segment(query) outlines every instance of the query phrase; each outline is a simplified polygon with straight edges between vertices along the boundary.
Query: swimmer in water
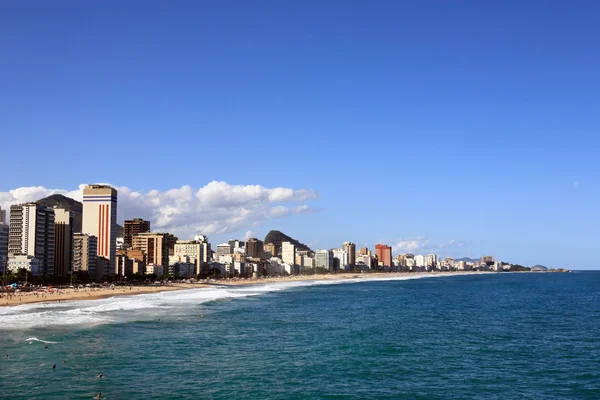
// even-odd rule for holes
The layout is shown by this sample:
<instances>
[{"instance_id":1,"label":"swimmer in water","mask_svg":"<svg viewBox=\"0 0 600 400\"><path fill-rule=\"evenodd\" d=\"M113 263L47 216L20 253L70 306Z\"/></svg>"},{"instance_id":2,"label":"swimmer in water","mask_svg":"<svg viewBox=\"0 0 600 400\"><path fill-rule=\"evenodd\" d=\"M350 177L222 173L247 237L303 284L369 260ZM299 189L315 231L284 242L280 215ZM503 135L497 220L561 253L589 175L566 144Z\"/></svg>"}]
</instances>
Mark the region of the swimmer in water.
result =
<instances>
[{"instance_id":1,"label":"swimmer in water","mask_svg":"<svg viewBox=\"0 0 600 400\"><path fill-rule=\"evenodd\" d=\"M46 344L45 349L48 349L48 346Z\"/></svg>"},{"instance_id":2,"label":"swimmer in water","mask_svg":"<svg viewBox=\"0 0 600 400\"><path fill-rule=\"evenodd\" d=\"M66 360L64 360L63 359L62 364L66 364Z\"/></svg>"},{"instance_id":3,"label":"swimmer in water","mask_svg":"<svg viewBox=\"0 0 600 400\"><path fill-rule=\"evenodd\" d=\"M53 367L51 368L56 369L56 364L53 364Z\"/></svg>"}]
</instances>

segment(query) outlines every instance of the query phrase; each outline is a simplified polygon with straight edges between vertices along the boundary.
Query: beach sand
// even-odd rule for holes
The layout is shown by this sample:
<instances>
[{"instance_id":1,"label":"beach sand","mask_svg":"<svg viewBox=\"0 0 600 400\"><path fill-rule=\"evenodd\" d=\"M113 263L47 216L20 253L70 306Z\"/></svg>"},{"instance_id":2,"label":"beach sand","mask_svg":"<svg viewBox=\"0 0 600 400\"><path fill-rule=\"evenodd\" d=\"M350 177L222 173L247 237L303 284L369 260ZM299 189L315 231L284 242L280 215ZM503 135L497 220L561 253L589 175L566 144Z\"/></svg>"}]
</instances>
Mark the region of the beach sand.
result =
<instances>
[{"instance_id":1,"label":"beach sand","mask_svg":"<svg viewBox=\"0 0 600 400\"><path fill-rule=\"evenodd\" d=\"M76 289L58 289L52 292L32 292L0 293L0 306L12 306L33 303L78 300L91 300L123 295L134 295L195 288L206 286L202 284L174 284L162 286L135 286L129 287L117 286L112 288L108 287Z\"/></svg>"},{"instance_id":2,"label":"beach sand","mask_svg":"<svg viewBox=\"0 0 600 400\"><path fill-rule=\"evenodd\" d=\"M318 280L363 279L425 276L479 274L488 272L472 272L450 272L416 273L399 272L395 273L351 273L302 275L283 277L275 277L244 279L203 280L193 284L174 283L169 285L159 286L127 286L75 289L62 289L51 292L28 292L6 293L0 294L0 306L13 306L25 304L46 302L101 299L115 296L144 294L178 290L195 289L217 285L240 285L261 284L275 282Z\"/></svg>"}]
</instances>

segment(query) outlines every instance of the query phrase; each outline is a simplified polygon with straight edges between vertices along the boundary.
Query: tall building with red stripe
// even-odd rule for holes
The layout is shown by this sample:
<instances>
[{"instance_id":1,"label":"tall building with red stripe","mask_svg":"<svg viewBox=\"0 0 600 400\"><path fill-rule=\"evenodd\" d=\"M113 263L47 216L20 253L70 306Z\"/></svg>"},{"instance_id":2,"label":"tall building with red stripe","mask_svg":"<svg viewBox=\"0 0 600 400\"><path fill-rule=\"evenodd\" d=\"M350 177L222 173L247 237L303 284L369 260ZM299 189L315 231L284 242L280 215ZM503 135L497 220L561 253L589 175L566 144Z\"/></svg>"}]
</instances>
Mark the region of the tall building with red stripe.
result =
<instances>
[{"instance_id":1,"label":"tall building with red stripe","mask_svg":"<svg viewBox=\"0 0 600 400\"><path fill-rule=\"evenodd\" d=\"M97 237L97 253L98 257L104 257L109 261L107 270L104 271L103 275L110 275L115 273L117 221L117 190L107 185L87 185L83 190L83 202L82 233L95 236ZM98 276L103 273L97 273Z\"/></svg>"}]
</instances>

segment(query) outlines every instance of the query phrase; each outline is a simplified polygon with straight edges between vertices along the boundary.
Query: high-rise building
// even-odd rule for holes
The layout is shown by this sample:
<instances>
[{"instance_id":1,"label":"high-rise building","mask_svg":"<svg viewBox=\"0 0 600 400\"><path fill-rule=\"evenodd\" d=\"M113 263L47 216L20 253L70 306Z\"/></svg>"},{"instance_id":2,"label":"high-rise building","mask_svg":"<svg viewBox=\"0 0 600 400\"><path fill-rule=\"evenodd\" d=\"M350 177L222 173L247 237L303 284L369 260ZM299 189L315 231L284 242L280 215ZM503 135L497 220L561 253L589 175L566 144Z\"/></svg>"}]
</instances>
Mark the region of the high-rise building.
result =
<instances>
[{"instance_id":1,"label":"high-rise building","mask_svg":"<svg viewBox=\"0 0 600 400\"><path fill-rule=\"evenodd\" d=\"M116 257L117 270L117 274L121 275L142 274L145 272L146 265L145 261L146 257L145 253L139 249L129 249L127 250L118 250Z\"/></svg>"},{"instance_id":2,"label":"high-rise building","mask_svg":"<svg viewBox=\"0 0 600 400\"><path fill-rule=\"evenodd\" d=\"M267 254L267 257L277 257L279 253L277 245L272 243L267 243L269 244L264 245L264 251L269 254Z\"/></svg>"},{"instance_id":3,"label":"high-rise building","mask_svg":"<svg viewBox=\"0 0 600 400\"><path fill-rule=\"evenodd\" d=\"M1 206L0 208L0 224L5 224L7 223L6 218L6 210L2 210Z\"/></svg>"},{"instance_id":4,"label":"high-rise building","mask_svg":"<svg viewBox=\"0 0 600 400\"><path fill-rule=\"evenodd\" d=\"M294 265L296 260L296 248L292 243L288 242L283 242L282 245L282 261L287 264Z\"/></svg>"},{"instance_id":5,"label":"high-rise building","mask_svg":"<svg viewBox=\"0 0 600 400\"><path fill-rule=\"evenodd\" d=\"M481 259L481 263L485 264L489 266L493 265L494 263L494 256L483 256Z\"/></svg>"},{"instance_id":6,"label":"high-rise building","mask_svg":"<svg viewBox=\"0 0 600 400\"><path fill-rule=\"evenodd\" d=\"M245 242L235 239L230 239L228 242L228 243L230 247L230 254L232 254L236 251L234 250L245 246Z\"/></svg>"},{"instance_id":7,"label":"high-rise building","mask_svg":"<svg viewBox=\"0 0 600 400\"><path fill-rule=\"evenodd\" d=\"M217 257L233 254L233 251L229 243L223 243L216 246L216 253Z\"/></svg>"},{"instance_id":8,"label":"high-rise building","mask_svg":"<svg viewBox=\"0 0 600 400\"><path fill-rule=\"evenodd\" d=\"M263 241L260 240L256 238L251 238L246 241L246 253L248 257L255 258L263 258L264 248Z\"/></svg>"},{"instance_id":9,"label":"high-rise building","mask_svg":"<svg viewBox=\"0 0 600 400\"><path fill-rule=\"evenodd\" d=\"M208 261L209 244L205 241L193 240L178 240L174 246L174 256L180 258L187 257L194 260L196 265L195 275L200 274L203 269L207 267Z\"/></svg>"},{"instance_id":10,"label":"high-rise building","mask_svg":"<svg viewBox=\"0 0 600 400\"><path fill-rule=\"evenodd\" d=\"M151 231L151 226L150 221L147 221L140 218L136 218L131 220L124 220L124 227L123 244L124 248L128 248L132 247L132 236L135 234L149 232Z\"/></svg>"},{"instance_id":11,"label":"high-rise building","mask_svg":"<svg viewBox=\"0 0 600 400\"><path fill-rule=\"evenodd\" d=\"M146 255L146 265L152 264L168 268L169 264L169 238L170 234L166 233L159 233L147 232L133 235L132 244L133 248L142 250Z\"/></svg>"},{"instance_id":12,"label":"high-rise building","mask_svg":"<svg viewBox=\"0 0 600 400\"><path fill-rule=\"evenodd\" d=\"M73 217L74 219L73 213L64 209L54 208L55 217L54 224L55 237L54 246L54 271L55 275L60 275L65 276L70 274L72 268L73 252Z\"/></svg>"},{"instance_id":13,"label":"high-rise building","mask_svg":"<svg viewBox=\"0 0 600 400\"><path fill-rule=\"evenodd\" d=\"M39 263L39 274L54 275L54 224L55 214L53 209L33 203L26 203L11 206L10 215L9 244L9 255L26 255L31 256L37 259Z\"/></svg>"},{"instance_id":14,"label":"high-rise building","mask_svg":"<svg viewBox=\"0 0 600 400\"><path fill-rule=\"evenodd\" d=\"M428 254L427 259L427 266L431 268L432 269L436 269L437 267L437 255L433 254Z\"/></svg>"},{"instance_id":15,"label":"high-rise building","mask_svg":"<svg viewBox=\"0 0 600 400\"><path fill-rule=\"evenodd\" d=\"M346 268L349 264L349 260L348 253L343 249L334 249L333 251L333 255L334 259L337 259L336 265L339 265L340 270L345 270Z\"/></svg>"},{"instance_id":16,"label":"high-rise building","mask_svg":"<svg viewBox=\"0 0 600 400\"><path fill-rule=\"evenodd\" d=\"M384 244L377 244L376 247L376 255L378 259L379 263L381 263L382 266L387 267L391 267L392 265L392 249L391 247Z\"/></svg>"},{"instance_id":17,"label":"high-rise building","mask_svg":"<svg viewBox=\"0 0 600 400\"><path fill-rule=\"evenodd\" d=\"M97 255L98 252L97 247L98 241L95 236L82 233L75 233L73 236L73 272L85 271L89 272L90 277L96 277Z\"/></svg>"},{"instance_id":18,"label":"high-rise building","mask_svg":"<svg viewBox=\"0 0 600 400\"><path fill-rule=\"evenodd\" d=\"M8 260L8 252L9 230L9 226L0 222L0 274L4 274L6 271Z\"/></svg>"},{"instance_id":19,"label":"high-rise building","mask_svg":"<svg viewBox=\"0 0 600 400\"><path fill-rule=\"evenodd\" d=\"M324 268L328 271L332 271L334 266L333 253L329 250L317 250L315 254L315 261L314 263L315 267Z\"/></svg>"},{"instance_id":20,"label":"high-rise building","mask_svg":"<svg viewBox=\"0 0 600 400\"><path fill-rule=\"evenodd\" d=\"M355 265L356 261L356 246L354 243L350 242L344 242L343 245L343 249L348 255L348 264L352 266L353 265Z\"/></svg>"},{"instance_id":21,"label":"high-rise building","mask_svg":"<svg viewBox=\"0 0 600 400\"><path fill-rule=\"evenodd\" d=\"M82 232L91 235L98 237L97 256L106 258L108 262L107 272L115 271L116 241L117 227L117 190L107 185L87 185L83 190L83 203Z\"/></svg>"},{"instance_id":22,"label":"high-rise building","mask_svg":"<svg viewBox=\"0 0 600 400\"><path fill-rule=\"evenodd\" d=\"M359 255L365 255L371 257L372 255L372 253L368 248L364 247L366 248L360 248L357 253Z\"/></svg>"},{"instance_id":23,"label":"high-rise building","mask_svg":"<svg viewBox=\"0 0 600 400\"><path fill-rule=\"evenodd\" d=\"M168 251L168 255L173 257L174 253L174 248L179 238L169 233L165 233L165 238L167 245Z\"/></svg>"}]
</instances>

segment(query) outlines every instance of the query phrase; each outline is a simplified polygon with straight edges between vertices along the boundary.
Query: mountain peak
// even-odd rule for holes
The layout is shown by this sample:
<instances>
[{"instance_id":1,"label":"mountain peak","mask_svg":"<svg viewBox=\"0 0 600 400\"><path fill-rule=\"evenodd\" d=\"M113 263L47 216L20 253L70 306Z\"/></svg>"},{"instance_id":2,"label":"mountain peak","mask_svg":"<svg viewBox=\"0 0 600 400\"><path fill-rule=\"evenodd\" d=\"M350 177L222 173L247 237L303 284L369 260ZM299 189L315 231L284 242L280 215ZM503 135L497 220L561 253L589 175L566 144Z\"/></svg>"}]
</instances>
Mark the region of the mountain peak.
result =
<instances>
[{"instance_id":1,"label":"mountain peak","mask_svg":"<svg viewBox=\"0 0 600 400\"><path fill-rule=\"evenodd\" d=\"M264 242L266 244L272 243L280 247L283 242L289 242L295 245L297 250L307 250L313 252L308 246L289 236L280 231L276 230L271 230L266 236Z\"/></svg>"},{"instance_id":2,"label":"mountain peak","mask_svg":"<svg viewBox=\"0 0 600 400\"><path fill-rule=\"evenodd\" d=\"M49 207L56 207L64 209L73 213L73 218L74 232L81 232L82 228L82 215L83 207L82 203L78 201L60 194L54 194L36 201L37 204ZM123 236L123 227L117 224L117 237Z\"/></svg>"}]
</instances>

